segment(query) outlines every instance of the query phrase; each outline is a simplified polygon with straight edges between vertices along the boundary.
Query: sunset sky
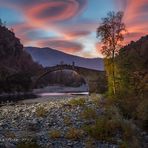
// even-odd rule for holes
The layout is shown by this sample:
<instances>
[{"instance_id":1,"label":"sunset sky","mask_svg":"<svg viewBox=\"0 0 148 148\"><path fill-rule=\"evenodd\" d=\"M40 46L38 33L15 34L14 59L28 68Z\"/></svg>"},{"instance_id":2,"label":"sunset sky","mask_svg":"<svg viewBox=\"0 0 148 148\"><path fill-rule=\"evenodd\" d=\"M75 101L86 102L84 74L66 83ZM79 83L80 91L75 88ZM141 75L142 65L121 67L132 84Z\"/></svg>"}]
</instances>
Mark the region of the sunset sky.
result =
<instances>
[{"instance_id":1,"label":"sunset sky","mask_svg":"<svg viewBox=\"0 0 148 148\"><path fill-rule=\"evenodd\" d=\"M27 46L50 47L68 53L80 56L89 57L97 57L102 55L98 51L99 46L98 41L96 38L96 28L98 27L102 17L105 17L108 11L124 11L124 21L127 27L128 33L125 39L126 43L132 40L136 40L148 33L148 0L0 0L0 18L4 21L6 21L6 25L10 28L13 28L16 36L20 38L22 43Z\"/></svg>"}]
</instances>

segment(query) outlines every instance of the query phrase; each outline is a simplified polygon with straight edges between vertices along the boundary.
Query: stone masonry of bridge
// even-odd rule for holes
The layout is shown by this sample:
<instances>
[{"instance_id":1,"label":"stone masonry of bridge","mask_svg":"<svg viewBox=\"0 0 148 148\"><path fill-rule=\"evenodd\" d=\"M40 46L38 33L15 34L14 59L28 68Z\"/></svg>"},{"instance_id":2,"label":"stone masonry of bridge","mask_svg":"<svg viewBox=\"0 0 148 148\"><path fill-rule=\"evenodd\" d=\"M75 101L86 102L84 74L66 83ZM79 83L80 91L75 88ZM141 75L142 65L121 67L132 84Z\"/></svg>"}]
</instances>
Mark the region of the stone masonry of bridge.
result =
<instances>
[{"instance_id":1,"label":"stone masonry of bridge","mask_svg":"<svg viewBox=\"0 0 148 148\"><path fill-rule=\"evenodd\" d=\"M57 65L52 67L48 67L44 69L44 72L43 72L34 79L34 83L33 85L35 88L38 83L39 83L40 79L44 79L45 76L52 72L60 70L72 70L76 72L83 77L85 81L88 85L89 87L89 91L90 93L95 92L101 93L105 91L106 91L107 88L106 85L107 87L105 72L103 71L94 70L81 67L80 67L73 65L68 65L64 64L66 65Z\"/></svg>"}]
</instances>

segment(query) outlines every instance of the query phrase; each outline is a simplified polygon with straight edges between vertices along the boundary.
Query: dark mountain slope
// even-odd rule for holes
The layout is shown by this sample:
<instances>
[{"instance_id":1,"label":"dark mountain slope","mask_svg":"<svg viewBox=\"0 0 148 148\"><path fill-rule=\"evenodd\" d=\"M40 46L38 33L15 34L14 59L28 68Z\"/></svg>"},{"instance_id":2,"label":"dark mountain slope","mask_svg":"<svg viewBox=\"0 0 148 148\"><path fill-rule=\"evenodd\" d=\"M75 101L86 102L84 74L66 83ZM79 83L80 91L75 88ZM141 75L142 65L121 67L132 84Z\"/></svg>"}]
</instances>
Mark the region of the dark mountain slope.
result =
<instances>
[{"instance_id":1,"label":"dark mountain slope","mask_svg":"<svg viewBox=\"0 0 148 148\"><path fill-rule=\"evenodd\" d=\"M8 72L11 71L15 72L24 71L33 71L39 68L41 67L31 59L33 58L25 51L24 52L23 46L20 41L16 36L15 38L15 33L14 33L4 26L0 26L0 68L3 69L3 68L7 70Z\"/></svg>"},{"instance_id":2,"label":"dark mountain slope","mask_svg":"<svg viewBox=\"0 0 148 148\"><path fill-rule=\"evenodd\" d=\"M1 24L0 25L0 92L20 91L26 90L29 89L31 82L31 77L35 74L40 70L42 70L42 66L38 64L33 61L31 56L25 50L24 52L23 46L20 41L15 35L16 34Z\"/></svg>"},{"instance_id":3,"label":"dark mountain slope","mask_svg":"<svg viewBox=\"0 0 148 148\"><path fill-rule=\"evenodd\" d=\"M45 48L29 47L25 47L24 49L29 53L30 53L33 59L44 66L45 67L49 67L54 66L61 63L62 60L64 64L72 64L74 61L76 66L84 67L86 68L100 70L104 70L103 60L100 58L85 58L72 55L68 54L65 53L60 51L49 48Z\"/></svg>"},{"instance_id":4,"label":"dark mountain slope","mask_svg":"<svg viewBox=\"0 0 148 148\"><path fill-rule=\"evenodd\" d=\"M120 50L119 54L116 59L116 63L118 68L118 89L118 103L124 115L131 117L138 120L139 125L148 130L148 126L147 128L148 122L148 97L147 99L148 93L148 35L143 37L137 41L133 42L133 41L128 45L124 47Z\"/></svg>"}]
</instances>

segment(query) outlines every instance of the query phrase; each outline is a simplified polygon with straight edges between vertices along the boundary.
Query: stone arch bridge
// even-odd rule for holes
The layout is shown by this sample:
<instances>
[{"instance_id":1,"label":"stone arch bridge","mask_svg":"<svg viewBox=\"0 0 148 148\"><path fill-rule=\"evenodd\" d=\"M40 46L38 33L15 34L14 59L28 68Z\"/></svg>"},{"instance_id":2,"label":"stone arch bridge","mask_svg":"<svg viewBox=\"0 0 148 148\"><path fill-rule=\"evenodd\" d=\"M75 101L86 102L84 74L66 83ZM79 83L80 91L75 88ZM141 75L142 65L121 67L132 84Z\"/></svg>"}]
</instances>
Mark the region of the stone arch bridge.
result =
<instances>
[{"instance_id":1,"label":"stone arch bridge","mask_svg":"<svg viewBox=\"0 0 148 148\"><path fill-rule=\"evenodd\" d=\"M48 67L44 69L44 72L40 73L35 79L34 77L33 87L35 88L38 83L40 79L44 79L45 76L52 72L60 70L72 70L76 72L81 76L83 77L85 81L88 85L89 89L89 92L96 92L101 93L105 91L106 91L106 81L105 72L103 71L94 70L82 67L80 67L72 65L68 65L64 64L66 65L57 65L52 67Z\"/></svg>"}]
</instances>

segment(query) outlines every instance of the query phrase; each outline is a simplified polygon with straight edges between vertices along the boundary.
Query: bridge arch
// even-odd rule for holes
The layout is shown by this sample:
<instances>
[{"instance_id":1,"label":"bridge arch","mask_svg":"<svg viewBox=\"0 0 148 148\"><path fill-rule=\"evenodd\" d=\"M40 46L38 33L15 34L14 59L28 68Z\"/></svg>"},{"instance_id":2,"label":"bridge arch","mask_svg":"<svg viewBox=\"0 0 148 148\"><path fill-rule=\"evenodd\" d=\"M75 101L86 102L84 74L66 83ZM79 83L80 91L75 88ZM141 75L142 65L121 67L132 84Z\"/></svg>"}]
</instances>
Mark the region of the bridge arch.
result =
<instances>
[{"instance_id":1,"label":"bridge arch","mask_svg":"<svg viewBox=\"0 0 148 148\"><path fill-rule=\"evenodd\" d=\"M100 93L106 89L104 85L106 81L105 77L105 73L102 71L93 70L85 68L72 65L55 65L57 66L49 67L45 68L44 72L37 76L34 81L33 87L35 87L39 81L47 75L52 72L62 70L60 71L65 70L71 70L76 72L81 76L82 76L87 84L89 89L88 91L91 92L98 92Z\"/></svg>"}]
</instances>

